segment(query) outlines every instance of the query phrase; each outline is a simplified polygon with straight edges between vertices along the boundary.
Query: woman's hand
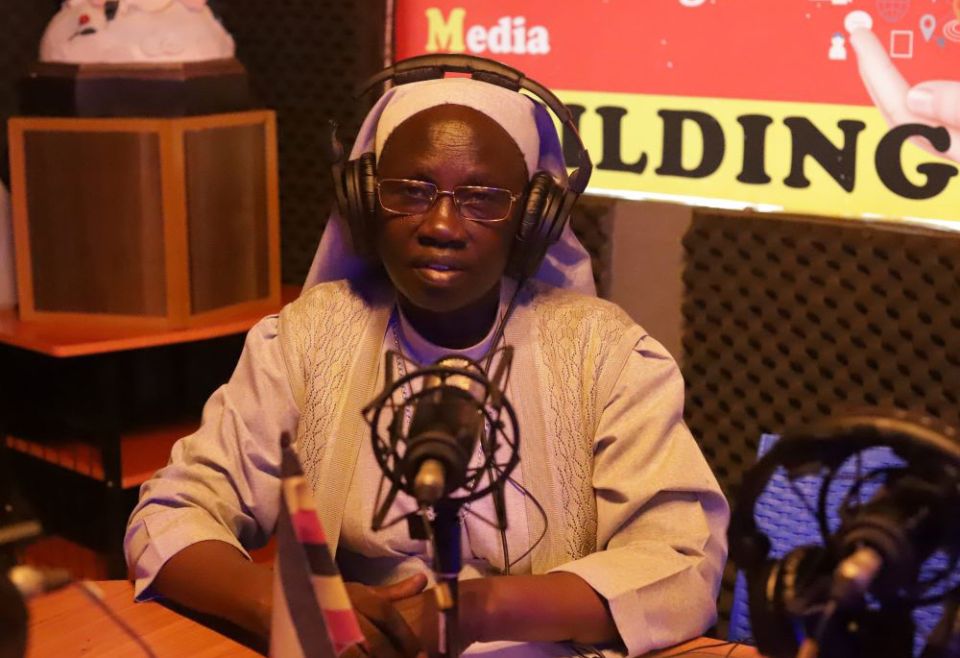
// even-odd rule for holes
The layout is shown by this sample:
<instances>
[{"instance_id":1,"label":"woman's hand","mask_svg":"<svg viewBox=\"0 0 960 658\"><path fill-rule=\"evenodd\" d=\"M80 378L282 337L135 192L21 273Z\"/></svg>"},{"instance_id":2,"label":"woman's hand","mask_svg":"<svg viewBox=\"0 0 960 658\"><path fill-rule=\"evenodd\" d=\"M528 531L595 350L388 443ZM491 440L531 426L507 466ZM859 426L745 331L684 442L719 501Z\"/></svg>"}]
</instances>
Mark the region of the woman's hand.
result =
<instances>
[{"instance_id":1,"label":"woman's hand","mask_svg":"<svg viewBox=\"0 0 960 658\"><path fill-rule=\"evenodd\" d=\"M937 151L925 140L919 139L913 142L925 150L936 155L960 162L960 81L926 81L911 87L892 61L883 45L872 31L872 19L865 11L850 12L845 22L850 35L850 42L857 57L861 78L876 106L891 127L914 123L944 126L949 132L952 146L944 152Z\"/></svg>"},{"instance_id":2,"label":"woman's hand","mask_svg":"<svg viewBox=\"0 0 960 658\"><path fill-rule=\"evenodd\" d=\"M581 577L569 573L557 572L543 575L505 576L466 580L459 582L459 630L461 650L478 641L573 641L585 644L598 644L619 640L619 635L604 601ZM412 596L394 600L393 604L430 656L437 655L439 638L437 621L438 613L434 588Z\"/></svg>"},{"instance_id":3,"label":"woman's hand","mask_svg":"<svg viewBox=\"0 0 960 658\"><path fill-rule=\"evenodd\" d=\"M395 601L394 605L409 626L420 639L422 647L431 656L439 655L439 645L440 641L438 619L440 614L435 587L413 596ZM459 582L459 638L461 651L479 639L478 628L484 614L483 606L480 602L489 582L485 579L479 579Z\"/></svg>"},{"instance_id":4,"label":"woman's hand","mask_svg":"<svg viewBox=\"0 0 960 658\"><path fill-rule=\"evenodd\" d=\"M360 627L367 641L369 655L379 658L425 658L426 654L416 626L411 626L406 617L400 611L406 605L428 594L422 591L427 581L425 575L417 574L392 585L378 586L368 586L353 582L344 583L357 616ZM346 655L350 658L365 655L358 648Z\"/></svg>"},{"instance_id":5,"label":"woman's hand","mask_svg":"<svg viewBox=\"0 0 960 658\"><path fill-rule=\"evenodd\" d=\"M435 590L433 588L394 602L395 609L402 617L407 625L419 640L421 646L428 655L433 656L438 654L438 644L437 609L435 599Z\"/></svg>"},{"instance_id":6,"label":"woman's hand","mask_svg":"<svg viewBox=\"0 0 960 658\"><path fill-rule=\"evenodd\" d=\"M917 115L924 118L930 123L947 127L951 132L954 144L954 151L960 156L960 81L947 81L941 80L923 82L916 85L908 91L906 99L908 108Z\"/></svg>"},{"instance_id":7,"label":"woman's hand","mask_svg":"<svg viewBox=\"0 0 960 658\"><path fill-rule=\"evenodd\" d=\"M159 572L154 583L156 591L166 598L196 611L220 617L250 631L267 643L271 627L273 574L269 568L249 561L231 545L217 541L205 541L189 546L172 557ZM420 641L393 604L417 597L426 585L426 577L420 573L390 586L369 587L358 583L344 583L373 656L387 658L411 658L421 655ZM365 655L358 647L350 657Z\"/></svg>"}]
</instances>

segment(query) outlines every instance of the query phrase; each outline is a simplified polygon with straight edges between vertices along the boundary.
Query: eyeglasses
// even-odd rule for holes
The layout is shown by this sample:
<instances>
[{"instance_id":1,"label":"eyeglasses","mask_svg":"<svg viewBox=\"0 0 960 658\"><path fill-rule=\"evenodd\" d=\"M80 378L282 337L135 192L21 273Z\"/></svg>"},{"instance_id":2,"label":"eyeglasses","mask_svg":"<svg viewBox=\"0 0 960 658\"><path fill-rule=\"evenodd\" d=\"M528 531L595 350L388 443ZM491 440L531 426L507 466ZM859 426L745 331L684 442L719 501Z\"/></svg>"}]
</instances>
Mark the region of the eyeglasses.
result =
<instances>
[{"instance_id":1,"label":"eyeglasses","mask_svg":"<svg viewBox=\"0 0 960 658\"><path fill-rule=\"evenodd\" d=\"M492 222L504 220L509 217L514 203L521 195L502 188L482 186L457 186L452 191L440 190L435 184L424 181L404 179L380 179L377 184L378 196L381 206L389 212L405 215L421 214L430 210L441 195L452 196L459 214L464 219L481 222Z\"/></svg>"}]
</instances>

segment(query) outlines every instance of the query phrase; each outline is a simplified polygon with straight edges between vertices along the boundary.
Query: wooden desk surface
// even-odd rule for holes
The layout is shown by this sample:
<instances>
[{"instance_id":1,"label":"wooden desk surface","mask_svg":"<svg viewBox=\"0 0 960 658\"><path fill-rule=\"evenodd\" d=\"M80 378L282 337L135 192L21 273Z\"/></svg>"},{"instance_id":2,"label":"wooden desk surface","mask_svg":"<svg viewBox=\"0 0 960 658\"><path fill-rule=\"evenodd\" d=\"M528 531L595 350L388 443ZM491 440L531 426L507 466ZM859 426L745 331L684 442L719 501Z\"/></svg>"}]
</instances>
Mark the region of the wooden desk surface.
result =
<instances>
[{"instance_id":1,"label":"wooden desk surface","mask_svg":"<svg viewBox=\"0 0 960 658\"><path fill-rule=\"evenodd\" d=\"M30 603L30 623L27 658L51 658L58 657L136 658L148 656L116 623L75 586L37 599ZM144 640L158 658L196 656L205 658L224 657L247 658L261 655L208 628L155 603L134 603L132 585L125 581L103 581L96 583L105 593L105 603Z\"/></svg>"},{"instance_id":2,"label":"wooden desk surface","mask_svg":"<svg viewBox=\"0 0 960 658\"><path fill-rule=\"evenodd\" d=\"M71 588L36 599L30 603L30 629L27 658L62 658L85 657L108 658L134 658L148 655L122 629L76 587ZM200 624L155 603L134 603L132 585L125 581L103 581L96 583L105 593L105 602L150 648L157 658L191 657L212 658L216 657L247 658L261 655L248 648ZM685 658L762 658L752 647L727 645L710 638L699 638L673 648L651 654L646 658L668 658L681 655Z\"/></svg>"}]
</instances>

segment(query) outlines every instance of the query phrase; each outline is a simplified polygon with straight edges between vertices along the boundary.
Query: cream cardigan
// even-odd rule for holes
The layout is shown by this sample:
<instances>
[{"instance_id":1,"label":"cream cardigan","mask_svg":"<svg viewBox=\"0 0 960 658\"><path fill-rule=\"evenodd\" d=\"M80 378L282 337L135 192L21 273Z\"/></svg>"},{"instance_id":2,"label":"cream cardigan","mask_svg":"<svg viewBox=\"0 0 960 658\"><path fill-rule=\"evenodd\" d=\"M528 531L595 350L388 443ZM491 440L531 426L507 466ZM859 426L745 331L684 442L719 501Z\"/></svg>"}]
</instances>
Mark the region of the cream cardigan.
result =
<instances>
[{"instance_id":1,"label":"cream cardigan","mask_svg":"<svg viewBox=\"0 0 960 658\"><path fill-rule=\"evenodd\" d=\"M726 502L682 419L683 384L673 360L617 307L605 301L529 282L506 328L506 341L515 348L510 394L520 422L523 482L546 510L548 531L531 556L531 573L561 570L577 573L605 598L629 653L638 654L703 632L715 618L714 602L725 557ZM125 542L128 560L136 571L138 597L150 596L149 586L162 564L186 545L209 538L237 545L261 543L273 531L278 500L279 429L296 430L298 452L307 478L312 483L328 538L335 548L360 447L370 434L359 411L378 392L378 362L394 298L389 287L336 282L317 285L283 310L278 320L270 317L252 331L234 379L210 398L200 431L176 444L169 466L144 485ZM536 515L528 499L527 517Z\"/></svg>"}]
</instances>

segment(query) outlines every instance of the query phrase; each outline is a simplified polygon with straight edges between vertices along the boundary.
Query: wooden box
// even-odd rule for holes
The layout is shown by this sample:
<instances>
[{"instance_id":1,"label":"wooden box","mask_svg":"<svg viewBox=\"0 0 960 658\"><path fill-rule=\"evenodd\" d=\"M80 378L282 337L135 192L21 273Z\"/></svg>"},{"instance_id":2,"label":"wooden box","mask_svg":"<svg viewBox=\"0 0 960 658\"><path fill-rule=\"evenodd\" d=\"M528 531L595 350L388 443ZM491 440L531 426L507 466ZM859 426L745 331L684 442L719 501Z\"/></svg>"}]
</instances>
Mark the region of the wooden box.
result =
<instances>
[{"instance_id":1,"label":"wooden box","mask_svg":"<svg viewBox=\"0 0 960 658\"><path fill-rule=\"evenodd\" d=\"M279 222L275 113L260 110L223 114L170 118L57 118L19 117L9 120L12 205L21 320L28 322L60 321L162 328L188 327L276 309L280 301Z\"/></svg>"}]
</instances>

